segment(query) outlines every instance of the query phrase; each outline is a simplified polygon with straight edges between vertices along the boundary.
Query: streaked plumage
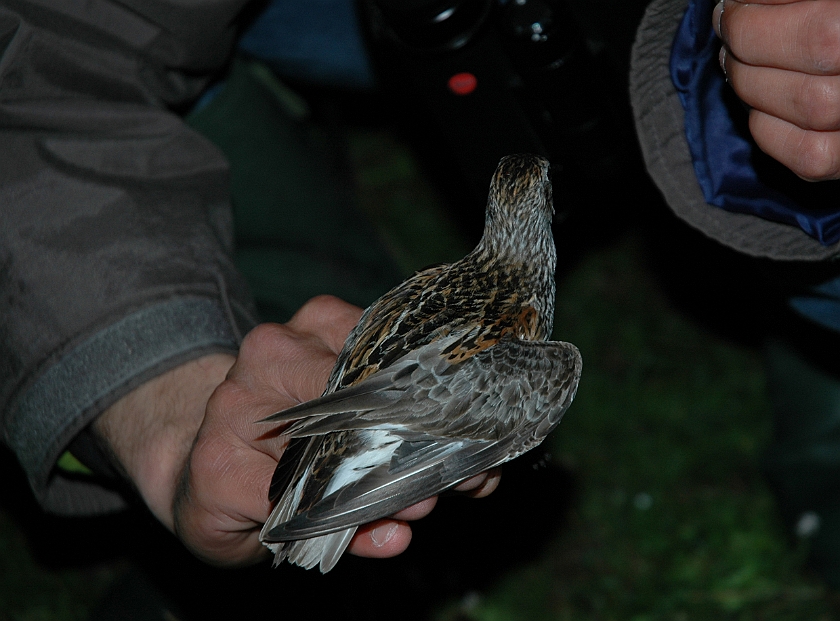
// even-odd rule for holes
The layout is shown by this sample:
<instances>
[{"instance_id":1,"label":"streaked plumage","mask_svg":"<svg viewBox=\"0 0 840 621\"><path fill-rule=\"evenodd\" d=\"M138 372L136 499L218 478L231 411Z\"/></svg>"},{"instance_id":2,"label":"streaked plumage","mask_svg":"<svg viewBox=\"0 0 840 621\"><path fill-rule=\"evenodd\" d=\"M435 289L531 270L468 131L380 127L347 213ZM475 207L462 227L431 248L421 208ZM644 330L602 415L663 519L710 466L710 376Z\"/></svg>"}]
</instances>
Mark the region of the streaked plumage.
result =
<instances>
[{"instance_id":1,"label":"streaked plumage","mask_svg":"<svg viewBox=\"0 0 840 621\"><path fill-rule=\"evenodd\" d=\"M548 161L532 154L503 157L491 182L483 237L476 248L461 261L420 271L373 303L347 338L322 397L271 416L268 421L295 421L284 431L292 438L278 465L270 490L271 501L280 498L259 537L275 554L275 564L286 560L308 568L320 563L321 572L329 571L343 553L357 526L388 515L452 487L470 477L511 459L538 445L557 424L574 397L581 371L581 357L573 344L546 341L552 330L555 292L554 273L556 254L551 229L553 210Z\"/></svg>"}]
</instances>

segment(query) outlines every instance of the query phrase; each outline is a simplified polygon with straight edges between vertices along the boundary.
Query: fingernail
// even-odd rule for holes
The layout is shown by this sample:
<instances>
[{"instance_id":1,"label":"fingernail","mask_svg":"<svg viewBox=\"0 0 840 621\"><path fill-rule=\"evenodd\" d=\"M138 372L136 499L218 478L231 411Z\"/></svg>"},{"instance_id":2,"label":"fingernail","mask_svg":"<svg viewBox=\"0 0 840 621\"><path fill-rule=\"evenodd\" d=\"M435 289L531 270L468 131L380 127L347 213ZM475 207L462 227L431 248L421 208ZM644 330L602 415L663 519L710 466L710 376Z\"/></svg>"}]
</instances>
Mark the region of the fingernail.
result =
<instances>
[{"instance_id":1,"label":"fingernail","mask_svg":"<svg viewBox=\"0 0 840 621\"><path fill-rule=\"evenodd\" d=\"M729 81L726 66L726 55L727 51L726 46L721 46L719 54L719 63L722 70L725 78L727 82Z\"/></svg>"},{"instance_id":2,"label":"fingernail","mask_svg":"<svg viewBox=\"0 0 840 621\"><path fill-rule=\"evenodd\" d=\"M720 38L722 37L721 32L721 22L724 11L725 0L720 0L720 2L714 7L712 19L717 36Z\"/></svg>"},{"instance_id":3,"label":"fingernail","mask_svg":"<svg viewBox=\"0 0 840 621\"><path fill-rule=\"evenodd\" d=\"M375 528L370 532L371 539L375 547L381 547L388 543L394 536L398 528L398 524L394 522L389 522Z\"/></svg>"}]
</instances>

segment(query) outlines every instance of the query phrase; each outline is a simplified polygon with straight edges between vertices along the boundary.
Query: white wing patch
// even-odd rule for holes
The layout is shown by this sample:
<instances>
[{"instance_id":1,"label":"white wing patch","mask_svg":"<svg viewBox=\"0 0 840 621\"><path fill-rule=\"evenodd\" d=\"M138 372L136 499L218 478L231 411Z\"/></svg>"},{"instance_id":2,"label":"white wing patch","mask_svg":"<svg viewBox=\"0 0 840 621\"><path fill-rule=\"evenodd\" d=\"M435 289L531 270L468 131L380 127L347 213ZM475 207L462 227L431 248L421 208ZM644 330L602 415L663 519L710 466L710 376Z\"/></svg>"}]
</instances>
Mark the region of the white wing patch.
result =
<instances>
[{"instance_id":1,"label":"white wing patch","mask_svg":"<svg viewBox=\"0 0 840 621\"><path fill-rule=\"evenodd\" d=\"M395 451L400 445L401 439L384 430L367 430L359 432L367 450L341 462L340 466L335 470L324 492L324 497L362 479L371 469L384 464L389 464Z\"/></svg>"}]
</instances>

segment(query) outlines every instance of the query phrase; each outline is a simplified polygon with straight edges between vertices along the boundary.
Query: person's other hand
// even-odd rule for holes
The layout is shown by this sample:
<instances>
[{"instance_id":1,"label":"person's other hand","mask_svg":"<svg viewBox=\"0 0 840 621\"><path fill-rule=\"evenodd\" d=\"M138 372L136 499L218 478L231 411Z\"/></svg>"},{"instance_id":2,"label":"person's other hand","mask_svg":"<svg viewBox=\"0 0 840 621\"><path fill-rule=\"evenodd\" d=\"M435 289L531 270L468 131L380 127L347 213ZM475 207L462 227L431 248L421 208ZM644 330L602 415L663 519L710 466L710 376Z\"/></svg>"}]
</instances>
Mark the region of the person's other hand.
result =
<instances>
[{"instance_id":1,"label":"person's other hand","mask_svg":"<svg viewBox=\"0 0 840 621\"><path fill-rule=\"evenodd\" d=\"M197 556L213 564L243 565L265 558L269 552L257 541L260 528L269 515L268 488L274 470L287 441L269 426L256 424L263 417L320 395L346 336L358 320L361 310L334 297L322 296L307 302L287 324L261 324L245 337L237 359L222 355L208 356L182 366L139 388L103 414L97 425L154 514ZM391 557L406 550L412 532L406 522L426 516L437 501L433 497L386 519L360 527L347 551L364 557ZM475 496L487 495L498 485L498 471L472 478L459 487Z\"/></svg>"},{"instance_id":2,"label":"person's other hand","mask_svg":"<svg viewBox=\"0 0 840 621\"><path fill-rule=\"evenodd\" d=\"M840 178L840 3L836 0L759 0L747 3L736 0L725 0L716 6L712 19L716 32L723 42L720 59L728 80L739 97L751 107L749 123L751 133L760 148L804 179L814 181Z\"/></svg>"}]
</instances>

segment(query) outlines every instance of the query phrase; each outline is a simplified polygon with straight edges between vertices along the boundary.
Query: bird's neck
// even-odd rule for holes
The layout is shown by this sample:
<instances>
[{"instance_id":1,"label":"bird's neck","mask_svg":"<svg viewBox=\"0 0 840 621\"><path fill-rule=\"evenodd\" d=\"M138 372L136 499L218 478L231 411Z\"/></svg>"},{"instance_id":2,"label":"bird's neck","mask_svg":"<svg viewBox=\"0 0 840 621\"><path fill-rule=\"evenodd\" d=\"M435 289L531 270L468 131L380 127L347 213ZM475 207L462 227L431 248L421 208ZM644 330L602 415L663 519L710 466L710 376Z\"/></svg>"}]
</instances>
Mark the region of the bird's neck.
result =
<instances>
[{"instance_id":1,"label":"bird's neck","mask_svg":"<svg viewBox=\"0 0 840 621\"><path fill-rule=\"evenodd\" d=\"M492 227L493 223L488 222L481 240L470 255L470 259L481 265L490 273L506 274L517 289L518 296L523 302L531 300L538 313L540 325L546 338L550 337L553 324L555 296L555 284L554 275L556 263L556 250L550 225L527 227L527 230L499 230Z\"/></svg>"}]
</instances>

